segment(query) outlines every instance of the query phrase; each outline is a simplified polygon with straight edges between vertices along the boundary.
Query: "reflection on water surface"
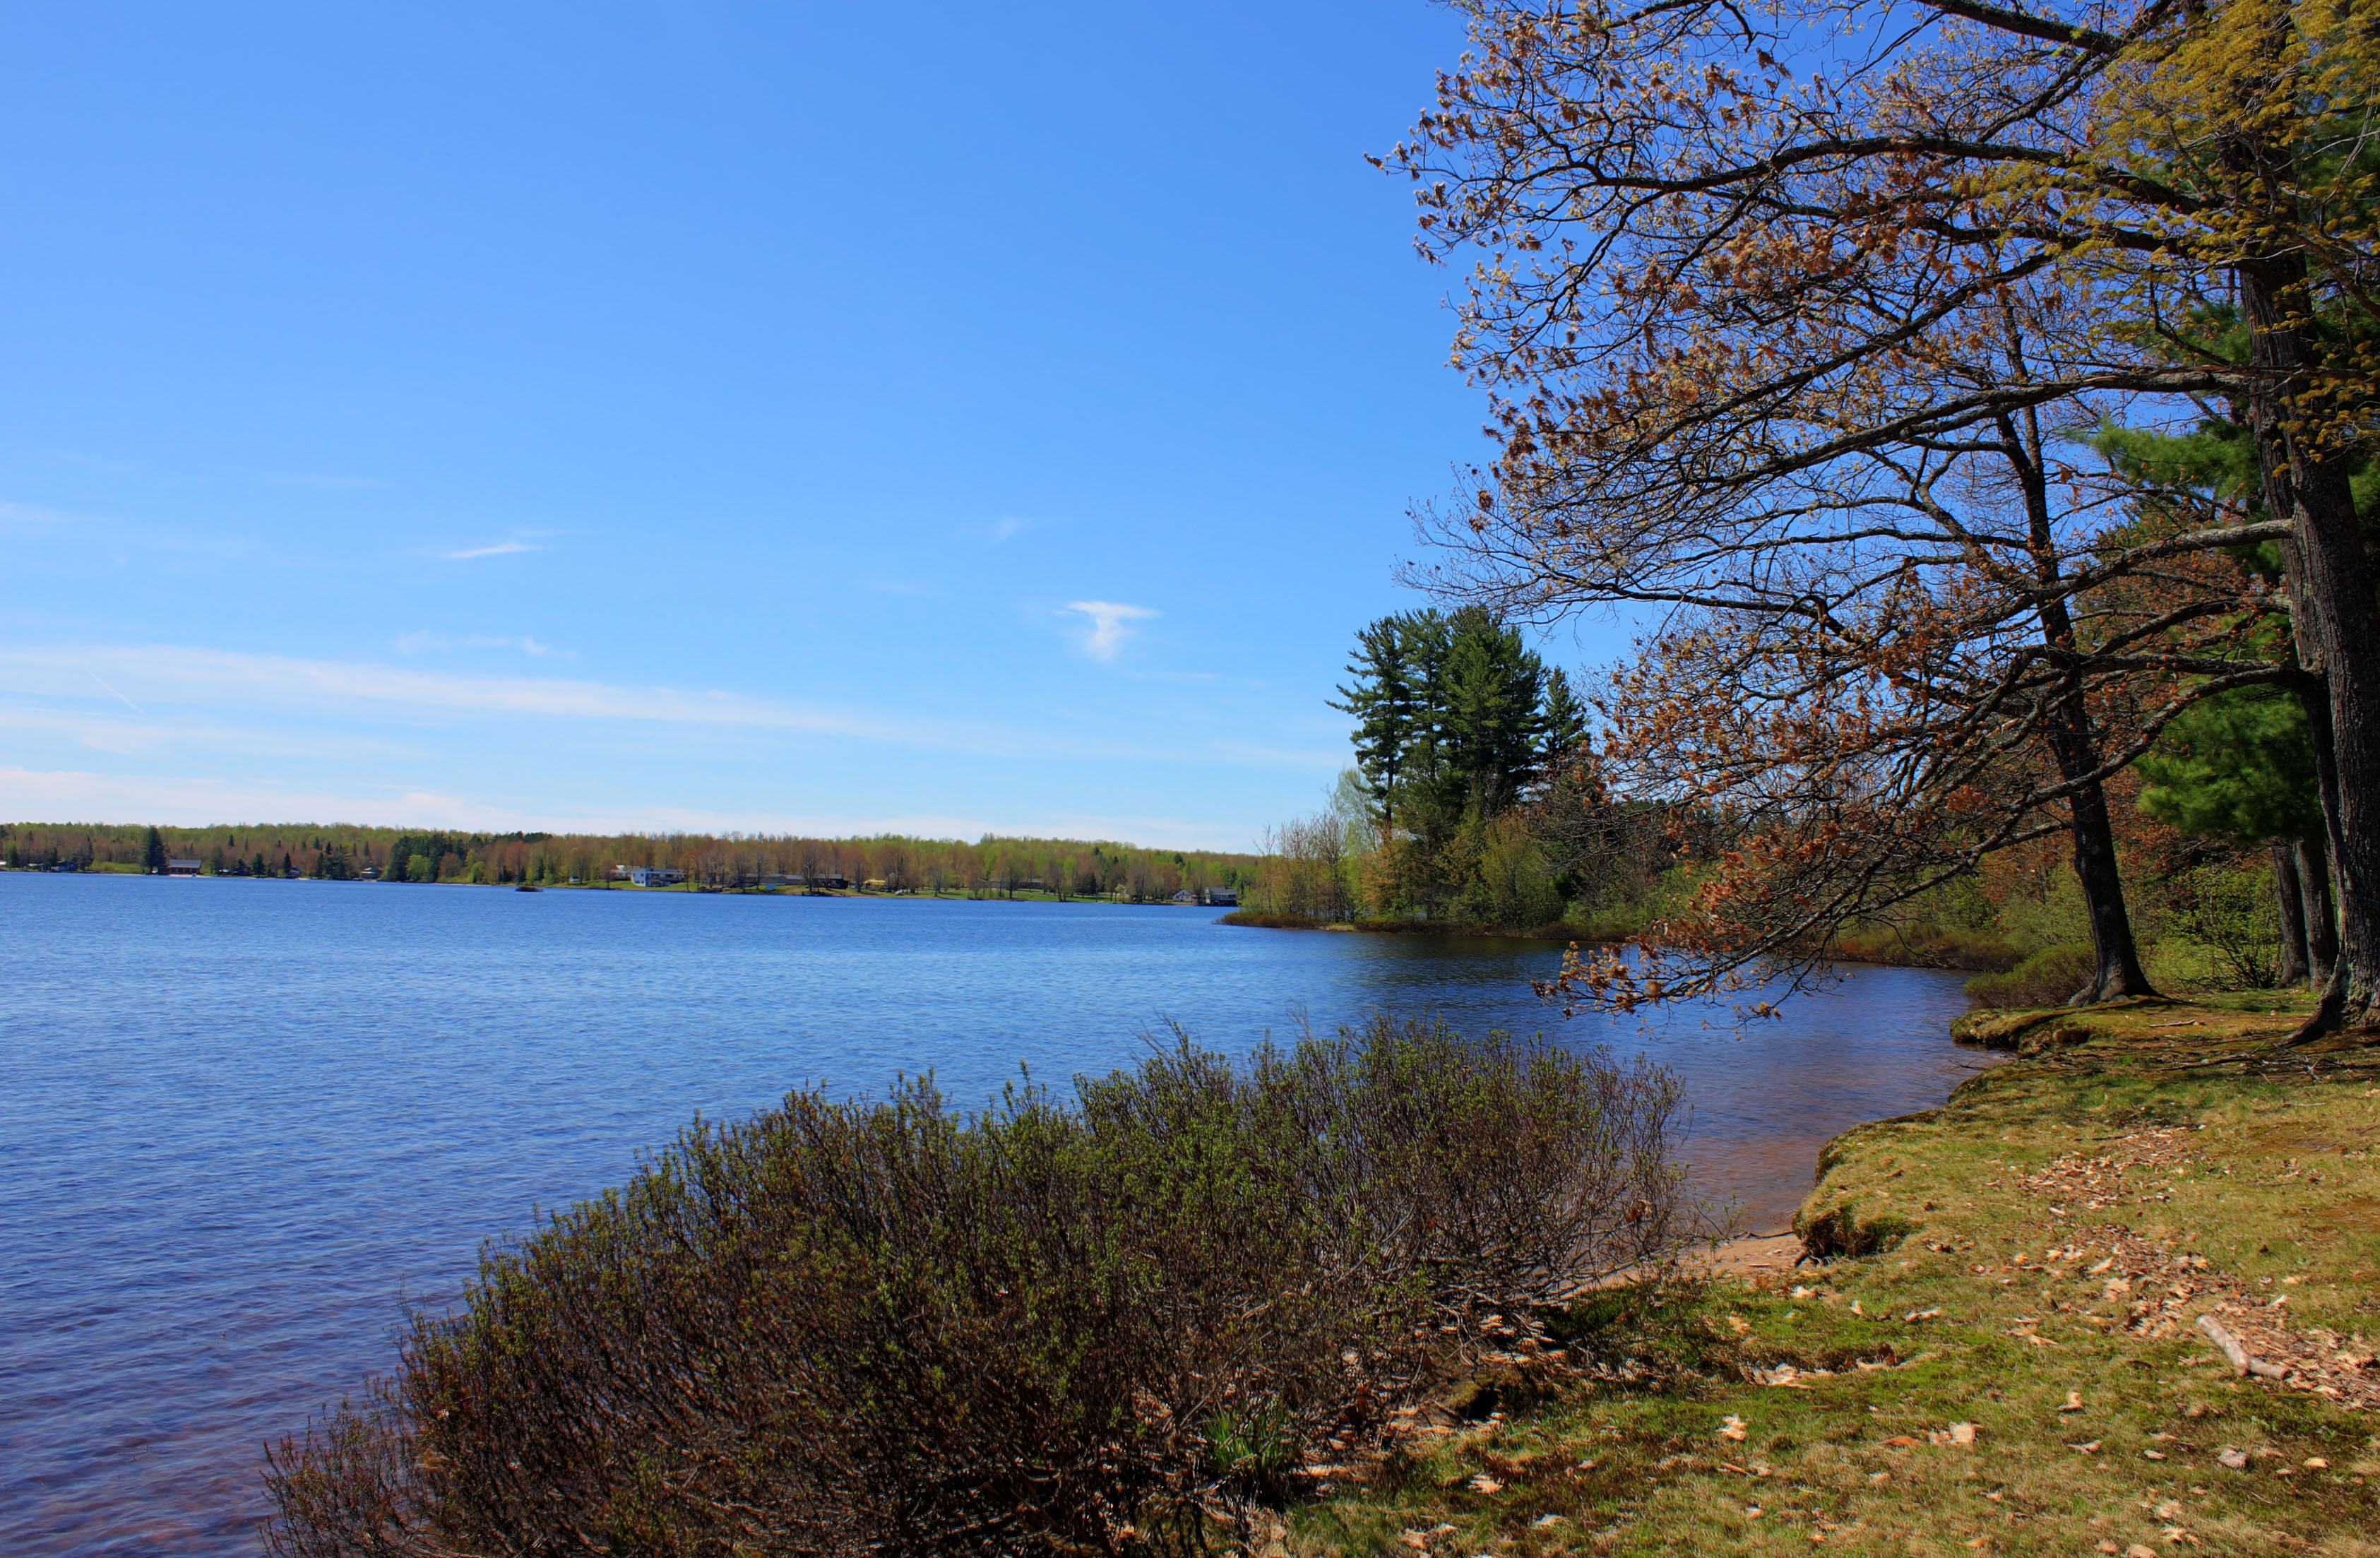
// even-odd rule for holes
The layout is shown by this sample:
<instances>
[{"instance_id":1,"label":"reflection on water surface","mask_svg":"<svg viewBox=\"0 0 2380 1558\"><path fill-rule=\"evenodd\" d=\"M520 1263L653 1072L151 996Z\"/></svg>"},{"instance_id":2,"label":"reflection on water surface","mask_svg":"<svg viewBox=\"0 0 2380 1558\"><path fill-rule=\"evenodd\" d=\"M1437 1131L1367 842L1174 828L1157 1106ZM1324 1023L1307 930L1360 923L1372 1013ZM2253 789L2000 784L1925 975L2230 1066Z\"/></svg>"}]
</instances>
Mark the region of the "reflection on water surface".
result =
<instances>
[{"instance_id":1,"label":"reflection on water surface","mask_svg":"<svg viewBox=\"0 0 2380 1558\"><path fill-rule=\"evenodd\" d=\"M1650 1053L1682 1075L1695 1113L1687 1152L1706 1192L1740 1201L1755 1226L1780 1223L1806 1189L1817 1144L1851 1123L1933 1105L1976 1063L1943 1037L1961 1003L1955 975L1871 969L1739 1039L1724 1014L1674 1013L1653 1026L1565 1023L1526 990L1560 960L1549 943L1243 931L1179 908L800 899L15 874L0 876L0 930L15 961L0 1000L0 1160L14 1192L0 1207L7 1260L0 1284L0 1550L21 1554L253 1552L260 1445L386 1361L407 1299L443 1303L459 1288L480 1240L620 1180L695 1113L735 1118L812 1080L843 1093L880 1089L895 1073L933 1070L955 1104L979 1103L1026 1064L1044 1081L1130 1063L1144 1033L1170 1016L1219 1049L1288 1031L1300 1008L1321 1027L1386 1008Z\"/></svg>"}]
</instances>

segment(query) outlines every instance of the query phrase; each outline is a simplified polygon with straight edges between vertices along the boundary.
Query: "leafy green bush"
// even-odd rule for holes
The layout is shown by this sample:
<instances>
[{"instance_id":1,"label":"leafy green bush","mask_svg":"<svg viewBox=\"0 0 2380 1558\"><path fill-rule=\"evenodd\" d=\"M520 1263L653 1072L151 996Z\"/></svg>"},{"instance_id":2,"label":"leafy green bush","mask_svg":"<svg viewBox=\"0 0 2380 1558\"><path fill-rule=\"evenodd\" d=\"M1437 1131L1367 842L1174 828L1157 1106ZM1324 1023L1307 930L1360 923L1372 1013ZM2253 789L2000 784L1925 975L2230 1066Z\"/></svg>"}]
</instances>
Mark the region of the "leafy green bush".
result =
<instances>
[{"instance_id":1,"label":"leafy green bush","mask_svg":"<svg viewBox=\"0 0 2380 1558\"><path fill-rule=\"evenodd\" d=\"M1921 923L1912 926L1866 925L1849 927L1836 936L1832 948L1835 956L1844 961L1879 963L1892 966L2007 972L2022 961L2022 955L1992 933L1964 927Z\"/></svg>"},{"instance_id":2,"label":"leafy green bush","mask_svg":"<svg viewBox=\"0 0 2380 1558\"><path fill-rule=\"evenodd\" d=\"M2032 954L2007 972L1984 974L1966 982L1963 988L1969 997L1984 1006L2021 1009L2062 1005L2091 984L2097 969L2096 951L2090 944L2070 943L2046 947Z\"/></svg>"},{"instance_id":3,"label":"leafy green bush","mask_svg":"<svg viewBox=\"0 0 2380 1558\"><path fill-rule=\"evenodd\" d=\"M1578 1279L1663 1255L1686 1233L1667 1149L1678 1092L1658 1069L1380 1018L1363 1030L1259 1051L1240 1067L1182 1041L1133 1071L1079 1082L1073 1108L1026 1087L974 1119L954 1118L929 1083L910 1083L882 1104L833 1103L811 1092L734 1128L699 1123L625 1189L577 1206L516 1248L491 1252L458 1313L417 1321L393 1377L272 1455L270 1548L278 1554L996 1552L1117 1548L1128 1530L1182 1529L1184 1511L1263 1490L1327 1445L1371 1435L1429 1382L1431 1357L1483 1311L1542 1301Z\"/></svg>"},{"instance_id":4,"label":"leafy green bush","mask_svg":"<svg viewBox=\"0 0 2380 1558\"><path fill-rule=\"evenodd\" d=\"M2269 864L2256 861L2244 866L2208 864L2177 874L2168 884L2168 924L2173 931L2205 950L2217 989L2268 989L2279 983L2283 936Z\"/></svg>"},{"instance_id":5,"label":"leafy green bush","mask_svg":"<svg viewBox=\"0 0 2380 1558\"><path fill-rule=\"evenodd\" d=\"M1478 827L1478 844L1463 890L1458 895L1453 917L1470 923L1504 929L1534 929L1560 919L1565 907L1543 846L1531 835L1524 817L1509 812Z\"/></svg>"},{"instance_id":6,"label":"leafy green bush","mask_svg":"<svg viewBox=\"0 0 2380 1558\"><path fill-rule=\"evenodd\" d=\"M1220 918L1222 923L1237 926L1264 928L1310 930L1322 928L1326 922L1311 915L1279 912L1255 908L1241 908Z\"/></svg>"}]
</instances>

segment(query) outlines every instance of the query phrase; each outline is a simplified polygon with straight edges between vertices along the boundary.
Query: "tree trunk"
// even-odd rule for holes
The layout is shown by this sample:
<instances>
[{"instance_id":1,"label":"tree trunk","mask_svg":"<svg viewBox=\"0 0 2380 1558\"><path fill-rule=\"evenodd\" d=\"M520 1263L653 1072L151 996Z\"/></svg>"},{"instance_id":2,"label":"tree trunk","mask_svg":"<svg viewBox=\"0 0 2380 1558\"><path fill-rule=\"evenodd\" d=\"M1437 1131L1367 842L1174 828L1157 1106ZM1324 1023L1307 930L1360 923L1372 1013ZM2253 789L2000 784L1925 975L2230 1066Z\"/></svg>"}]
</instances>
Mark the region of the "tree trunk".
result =
<instances>
[{"instance_id":1,"label":"tree trunk","mask_svg":"<svg viewBox=\"0 0 2380 1558\"><path fill-rule=\"evenodd\" d=\"M2068 1003L2082 1004L2156 994L2143 970L2126 906L2104 787L2095 780L2080 785L2070 800L2074 866L2092 929L2096 962L2094 979ZM2054 589L2059 574L2041 432L2034 414L2027 411L2022 423L2005 415L1998 420L2003 449L2024 496L2038 581L2045 587L2039 619L2044 643L2053 651L2072 651L2076 637L2064 593ZM2049 712L2045 734L2061 780L2072 784L2099 768L2100 753L2080 678L2070 671ZM2019 345L2017 331L2010 323L2011 347Z\"/></svg>"},{"instance_id":2,"label":"tree trunk","mask_svg":"<svg viewBox=\"0 0 2380 1558\"><path fill-rule=\"evenodd\" d=\"M2335 771L2325 785L2325 821L2340 908L2339 953L2323 1003L2304 1029L2307 1034L2369 1022L2380 986L2380 613L2342 458L2301 428L2296 405L2309 386L2316 354L2307 330L2310 299L2303 259L2290 253L2258 257L2237 267L2243 308L2252 330L2251 404L2265 494L2270 512L2292 524L2286 554L2299 663L2324 684L2327 731L2315 731L2318 754L2326 748Z\"/></svg>"},{"instance_id":3,"label":"tree trunk","mask_svg":"<svg viewBox=\"0 0 2380 1558\"><path fill-rule=\"evenodd\" d=\"M2098 962L2092 983L2072 997L2069 1004L2083 1004L2155 994L2141 965L2125 903L2105 791L2095 782L2075 797L2072 805L2072 833L2075 870L2082 890ZM2088 772L2092 764L2085 762L2075 772ZM2061 750L2060 768L2068 763Z\"/></svg>"},{"instance_id":4,"label":"tree trunk","mask_svg":"<svg viewBox=\"0 0 2380 1558\"><path fill-rule=\"evenodd\" d=\"M2308 836L2295 842L2296 871L2301 897L2301 920L2305 929L2308 980L2317 989L2326 988L2331 982L2338 951L2338 938L2325 844L2319 837Z\"/></svg>"},{"instance_id":5,"label":"tree trunk","mask_svg":"<svg viewBox=\"0 0 2380 1558\"><path fill-rule=\"evenodd\" d=\"M2277 838L2270 842L2277 907L2281 929L2282 948L2278 982L2285 988L2307 983L2309 973L2306 917L2294 842Z\"/></svg>"}]
</instances>

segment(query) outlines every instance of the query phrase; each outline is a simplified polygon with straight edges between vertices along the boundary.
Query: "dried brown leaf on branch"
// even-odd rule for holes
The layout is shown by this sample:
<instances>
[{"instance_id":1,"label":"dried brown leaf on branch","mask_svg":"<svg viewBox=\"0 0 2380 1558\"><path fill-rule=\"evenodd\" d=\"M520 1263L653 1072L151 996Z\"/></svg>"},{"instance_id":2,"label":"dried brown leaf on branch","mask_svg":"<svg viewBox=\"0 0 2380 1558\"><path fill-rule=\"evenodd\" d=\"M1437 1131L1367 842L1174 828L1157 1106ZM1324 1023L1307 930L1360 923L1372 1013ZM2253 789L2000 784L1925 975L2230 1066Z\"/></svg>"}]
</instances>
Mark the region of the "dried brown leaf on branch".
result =
<instances>
[{"instance_id":1,"label":"dried brown leaf on branch","mask_svg":"<svg viewBox=\"0 0 2380 1558\"><path fill-rule=\"evenodd\" d=\"M1755 10L1703 0L1644 9L1466 0L1471 50L1392 164L1417 180L1424 252L1472 261L1455 354L1493 398L1500 454L1448 510L1420 517L1443 560L1417 577L1448 593L1543 617L1613 603L1653 614L1642 658L1609 694L1614 793L1713 809L1745 834L1717 870L1662 994L1709 992L1765 961L1809 959L1840 925L1911 901L1989 850L2067 831L2101 957L2090 996L2144 991L2114 872L2104 785L2191 699L2303 674L2332 719L2339 781L2327 789L2351 930L2332 1018L2380 993L2380 612L2345 480L2372 420L2375 208L2363 143L2380 44L2340 8L2245 0L2226 6L1783 4ZM2259 502L2180 503L2091 457L2078 434L2108 422L2187 429L2218 399L2257 428ZM1605 960L1562 992L1590 1004L1642 1001L1648 986ZM2284 588L2266 591L2227 552L2267 541L2284 549ZM2228 309L2244 322L2245 353L2210 350L2204 322Z\"/></svg>"}]
</instances>

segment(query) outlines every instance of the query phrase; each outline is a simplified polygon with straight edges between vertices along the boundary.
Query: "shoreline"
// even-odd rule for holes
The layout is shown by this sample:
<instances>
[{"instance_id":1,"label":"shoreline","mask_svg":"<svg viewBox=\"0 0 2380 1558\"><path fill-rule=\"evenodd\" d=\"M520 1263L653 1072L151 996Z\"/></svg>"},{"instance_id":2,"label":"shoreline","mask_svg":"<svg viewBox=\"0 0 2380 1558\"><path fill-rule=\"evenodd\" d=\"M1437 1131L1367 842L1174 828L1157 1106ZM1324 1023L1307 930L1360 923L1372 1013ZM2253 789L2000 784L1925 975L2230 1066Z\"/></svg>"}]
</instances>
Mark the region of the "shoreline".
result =
<instances>
[{"instance_id":1,"label":"shoreline","mask_svg":"<svg viewBox=\"0 0 2380 1558\"><path fill-rule=\"evenodd\" d=\"M1531 1396L1505 1382L1506 1412L1451 1420L1404 1462L1293 1513L1291 1554L1363 1550L1358 1534L1421 1533L1417 1551L1940 1553L2307 1550L2360 1554L2380 1515L2380 1037L2367 1033L2277 1052L2312 997L2259 992L2089 1008L1980 1014L1961 1023L2019 1048L2016 1058L1961 1082L1937 1108L1854 1126L1827 1143L1790 1233L1744 1235L1682 1258L1667 1272L1604 1285L1541 1321L1547 1380Z\"/></svg>"},{"instance_id":2,"label":"shoreline","mask_svg":"<svg viewBox=\"0 0 2380 1558\"><path fill-rule=\"evenodd\" d=\"M1425 920L1374 918L1328 922L1318 918L1242 909L1221 917L1220 923L1249 929L1393 935L1433 935L1449 938L1554 942L1580 945L1621 945L1638 939L1638 932L1598 931L1557 922L1533 928L1511 929ZM1831 959L1833 963L1865 967L1923 968L1973 974L2005 971L2022 959L2015 949L2000 945L1949 947L1939 943L1914 946L1898 937L1892 942L1858 942Z\"/></svg>"},{"instance_id":3,"label":"shoreline","mask_svg":"<svg viewBox=\"0 0 2380 1558\"><path fill-rule=\"evenodd\" d=\"M1135 901L1104 897L1060 896L1046 892L1019 894L905 891L868 892L854 888L805 890L745 886L723 887L678 885L641 888L630 882L552 882L532 883L454 881L388 882L368 878L266 877L227 873L162 877L173 881L253 882L327 885L474 888L502 891L610 892L627 894L831 898L878 901L1025 903L1083 905L1136 908L1211 909L1217 906L1180 904L1156 899ZM73 876L148 879L162 873L103 866L71 871L55 871L41 867L0 867L0 875Z\"/></svg>"}]
</instances>

